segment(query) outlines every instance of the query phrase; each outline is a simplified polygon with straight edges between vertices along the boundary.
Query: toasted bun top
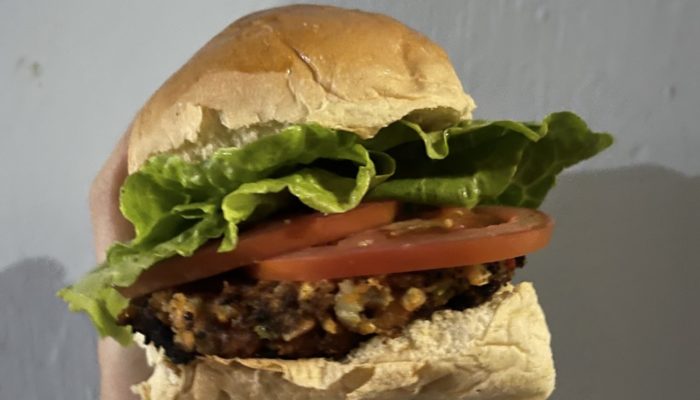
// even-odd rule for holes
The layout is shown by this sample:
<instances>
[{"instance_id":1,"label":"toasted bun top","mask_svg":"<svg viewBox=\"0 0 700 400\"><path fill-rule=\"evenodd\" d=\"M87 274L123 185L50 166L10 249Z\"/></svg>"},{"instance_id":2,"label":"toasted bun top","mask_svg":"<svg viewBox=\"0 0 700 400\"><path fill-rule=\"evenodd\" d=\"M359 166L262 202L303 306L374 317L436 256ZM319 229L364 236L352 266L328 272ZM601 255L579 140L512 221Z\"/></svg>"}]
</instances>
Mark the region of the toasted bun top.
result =
<instances>
[{"instance_id":1,"label":"toasted bun top","mask_svg":"<svg viewBox=\"0 0 700 400\"><path fill-rule=\"evenodd\" d=\"M261 399L272 400L426 400L434 399L481 400L487 399L544 400L553 392L555 375L550 344L550 335L534 289L529 283L503 287L490 301L478 307L461 311L444 310L434 313L431 319L415 321L397 338L376 337L363 344L344 360L306 359L301 360L200 358L185 366L169 364L162 353L149 346L148 359L155 368L152 378L134 388L145 399L180 400L204 400L208 399L237 400Z\"/></svg>"},{"instance_id":2,"label":"toasted bun top","mask_svg":"<svg viewBox=\"0 0 700 400\"><path fill-rule=\"evenodd\" d=\"M379 129L411 113L419 113L421 118L436 119L449 122L468 117L475 106L471 98L465 92L445 52L424 36L388 16L327 6L295 5L262 11L237 20L208 42L148 100L131 125L129 149L129 169L132 173L151 155L164 152L179 153L191 158L204 158L219 146L244 144L285 124L315 122L328 127L352 131L363 137L370 137Z\"/></svg>"}]
</instances>

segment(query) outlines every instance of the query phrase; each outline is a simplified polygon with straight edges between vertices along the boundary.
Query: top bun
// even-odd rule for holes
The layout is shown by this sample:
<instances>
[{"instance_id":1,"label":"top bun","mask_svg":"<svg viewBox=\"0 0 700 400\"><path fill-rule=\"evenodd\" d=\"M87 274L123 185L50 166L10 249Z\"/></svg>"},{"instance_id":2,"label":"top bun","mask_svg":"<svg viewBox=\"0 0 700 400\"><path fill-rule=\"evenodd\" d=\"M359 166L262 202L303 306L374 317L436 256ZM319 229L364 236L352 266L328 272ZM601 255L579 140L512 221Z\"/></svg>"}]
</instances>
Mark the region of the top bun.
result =
<instances>
[{"instance_id":1,"label":"top bun","mask_svg":"<svg viewBox=\"0 0 700 400\"><path fill-rule=\"evenodd\" d=\"M463 88L444 50L424 36L388 16L327 6L295 5L253 13L234 22L205 45L151 97L136 117L129 131L129 171L134 173L150 156L160 153L178 153L189 159L202 159L220 146L239 146L254 140L261 135L272 133L285 124L314 122L327 127L352 131L363 137L371 137L381 128L410 114L429 122L449 123L469 117L475 105Z\"/></svg>"}]
</instances>

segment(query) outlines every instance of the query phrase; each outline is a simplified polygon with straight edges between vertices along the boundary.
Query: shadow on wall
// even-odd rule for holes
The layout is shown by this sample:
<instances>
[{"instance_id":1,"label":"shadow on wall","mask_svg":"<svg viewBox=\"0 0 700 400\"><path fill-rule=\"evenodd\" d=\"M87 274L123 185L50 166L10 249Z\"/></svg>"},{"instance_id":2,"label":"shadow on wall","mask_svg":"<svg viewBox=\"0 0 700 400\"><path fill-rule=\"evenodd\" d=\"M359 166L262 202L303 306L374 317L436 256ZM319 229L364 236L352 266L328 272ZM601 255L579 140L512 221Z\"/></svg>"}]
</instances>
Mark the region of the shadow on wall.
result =
<instances>
[{"instance_id":1,"label":"shadow on wall","mask_svg":"<svg viewBox=\"0 0 700 400\"><path fill-rule=\"evenodd\" d=\"M696 290L700 277L700 178L690 178L659 167L643 166L595 173L576 173L563 177L543 208L557 219L556 235L548 249L531 257L520 278L535 282L553 334L553 344L558 371L558 386L553 399L629 399L695 398L700 391L700 384L696 377L696 363L700 356L700 323L697 308L700 303L700 291ZM57 400L96 399L98 382L94 333L85 316L72 314L53 294L64 285L63 267L47 258L22 260L0 273L0 399Z\"/></svg>"},{"instance_id":2,"label":"shadow on wall","mask_svg":"<svg viewBox=\"0 0 700 400\"><path fill-rule=\"evenodd\" d=\"M700 382L697 378L697 361L700 357L700 292L697 288L700 281L700 177L690 178L660 167L641 166L593 173L580 173L563 176L543 207L557 220L553 241L547 249L533 256L520 277L535 282L553 334L553 347L558 376L554 399L625 399L696 398L700 392Z\"/></svg>"},{"instance_id":3,"label":"shadow on wall","mask_svg":"<svg viewBox=\"0 0 700 400\"><path fill-rule=\"evenodd\" d=\"M15 263L0 273L0 399L45 400L93 400L97 398L98 388L98 373L95 350L95 335L86 317L69 312L64 303L54 295L64 284L64 267L49 258L31 258Z\"/></svg>"}]
</instances>

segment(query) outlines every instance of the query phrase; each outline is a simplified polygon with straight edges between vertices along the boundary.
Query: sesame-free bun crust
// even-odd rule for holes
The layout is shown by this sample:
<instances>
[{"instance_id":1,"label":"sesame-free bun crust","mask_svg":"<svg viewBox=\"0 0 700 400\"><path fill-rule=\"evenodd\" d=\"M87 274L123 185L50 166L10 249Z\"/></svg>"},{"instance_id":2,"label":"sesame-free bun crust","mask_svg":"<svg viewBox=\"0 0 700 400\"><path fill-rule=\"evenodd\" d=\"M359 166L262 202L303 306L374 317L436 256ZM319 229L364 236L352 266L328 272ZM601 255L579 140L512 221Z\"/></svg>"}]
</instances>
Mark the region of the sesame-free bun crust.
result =
<instances>
[{"instance_id":1,"label":"sesame-free bun crust","mask_svg":"<svg viewBox=\"0 0 700 400\"><path fill-rule=\"evenodd\" d=\"M351 131L368 138L379 129L413 112L424 118L456 121L470 116L474 103L464 90L444 50L422 35L388 16L327 6L295 5L258 12L237 20L208 42L148 100L131 125L129 149L129 171L133 172L152 155L165 152L181 154L187 158L204 158L219 146L244 144L285 124L315 122L327 127Z\"/></svg>"},{"instance_id":2,"label":"sesame-free bun crust","mask_svg":"<svg viewBox=\"0 0 700 400\"><path fill-rule=\"evenodd\" d=\"M376 337L362 345L343 361L316 359L297 360L200 358L185 366L171 365L160 351L147 347L149 362L156 367L151 378L133 389L144 399L163 400L416 400L448 399L453 400L545 400L553 390L555 376L550 345L550 335L534 289L528 282L515 286L506 286L497 293L492 300L478 307L460 312L447 310L435 313L430 320L414 321L399 337L391 339Z\"/></svg>"}]
</instances>

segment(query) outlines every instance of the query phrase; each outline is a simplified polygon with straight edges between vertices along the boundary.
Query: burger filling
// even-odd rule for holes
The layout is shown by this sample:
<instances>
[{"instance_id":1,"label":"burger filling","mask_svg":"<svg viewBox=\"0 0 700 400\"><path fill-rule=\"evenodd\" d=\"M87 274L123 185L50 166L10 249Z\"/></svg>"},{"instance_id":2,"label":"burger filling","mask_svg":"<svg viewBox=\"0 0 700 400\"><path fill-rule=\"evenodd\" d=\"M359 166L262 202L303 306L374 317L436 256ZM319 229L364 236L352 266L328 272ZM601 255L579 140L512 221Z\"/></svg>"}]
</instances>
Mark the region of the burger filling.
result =
<instances>
[{"instance_id":1,"label":"burger filling","mask_svg":"<svg viewBox=\"0 0 700 400\"><path fill-rule=\"evenodd\" d=\"M314 123L303 123L228 130L214 110L206 109L198 140L184 144L175 152L162 152L147 145L139 151L156 153L128 176L120 189L119 208L136 233L130 242L113 244L100 264L78 282L58 292L74 311L87 312L99 334L129 345L134 329L168 352L172 359L184 362L199 354L227 357L343 357L360 342L376 335L398 335L406 324L444 308L462 309L480 304L510 279L517 257L543 248L552 233L551 219L536 210L561 171L600 152L612 144L610 135L592 132L578 116L565 112L551 114L540 122L453 120L457 115L440 108L417 111L380 129L372 138ZM255 138L249 143L241 143L241 137Z\"/></svg>"},{"instance_id":2,"label":"burger filling","mask_svg":"<svg viewBox=\"0 0 700 400\"><path fill-rule=\"evenodd\" d=\"M524 257L504 261L463 267L355 278L306 282L256 281L239 271L170 289L158 291L132 300L120 317L120 325L130 325L158 347L162 347L173 362L185 363L197 356L291 358L324 357L341 358L361 342L375 335L398 336L407 324L416 319L427 318L435 311L443 309L461 310L483 304L502 286L511 280L515 268L524 265Z\"/></svg>"}]
</instances>

